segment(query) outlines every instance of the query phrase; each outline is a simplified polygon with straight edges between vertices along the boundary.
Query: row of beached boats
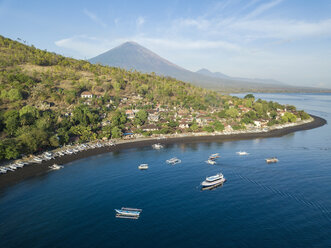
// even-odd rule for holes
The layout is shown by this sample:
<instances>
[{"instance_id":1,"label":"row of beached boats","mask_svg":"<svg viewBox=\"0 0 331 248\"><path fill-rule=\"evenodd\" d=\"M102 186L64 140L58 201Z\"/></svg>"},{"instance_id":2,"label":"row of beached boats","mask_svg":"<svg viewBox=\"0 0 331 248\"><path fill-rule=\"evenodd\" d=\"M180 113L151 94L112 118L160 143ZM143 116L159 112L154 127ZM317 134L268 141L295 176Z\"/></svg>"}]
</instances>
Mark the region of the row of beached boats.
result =
<instances>
[{"instance_id":1,"label":"row of beached boats","mask_svg":"<svg viewBox=\"0 0 331 248\"><path fill-rule=\"evenodd\" d=\"M12 172L25 166L31 164L41 164L42 162L51 160L60 157L68 155L72 155L81 152L86 151L92 149L111 146L115 146L115 143L111 141L107 142L103 142L93 143L80 144L72 147L64 147L61 149L53 152L51 151L47 151L37 156L34 156L31 158L23 160L18 160L10 164L2 166L0 166L0 174L5 174L8 172L12 171ZM55 170L62 168L55 164L55 168L54 165L50 166L50 169Z\"/></svg>"}]
</instances>

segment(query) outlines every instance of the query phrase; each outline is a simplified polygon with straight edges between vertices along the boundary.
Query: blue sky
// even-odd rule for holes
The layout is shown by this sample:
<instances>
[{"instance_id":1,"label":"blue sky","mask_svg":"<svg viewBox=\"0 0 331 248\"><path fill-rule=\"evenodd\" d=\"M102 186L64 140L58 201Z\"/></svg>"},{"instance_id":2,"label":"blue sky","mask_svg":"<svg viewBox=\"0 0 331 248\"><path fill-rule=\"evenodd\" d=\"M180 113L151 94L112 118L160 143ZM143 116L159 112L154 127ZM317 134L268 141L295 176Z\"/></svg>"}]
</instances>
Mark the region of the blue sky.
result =
<instances>
[{"instance_id":1,"label":"blue sky","mask_svg":"<svg viewBox=\"0 0 331 248\"><path fill-rule=\"evenodd\" d=\"M178 0L160 1L149 1L145 0L135 1L46 1L0 0L0 34L13 39L21 38L39 48L80 59L90 58L110 49L126 41L135 41L174 63L193 71L203 68L224 73L233 76L256 78L270 78L295 85L316 86L331 88L331 0L321 0L312 1L300 0L264 0L182 1Z\"/></svg>"}]
</instances>

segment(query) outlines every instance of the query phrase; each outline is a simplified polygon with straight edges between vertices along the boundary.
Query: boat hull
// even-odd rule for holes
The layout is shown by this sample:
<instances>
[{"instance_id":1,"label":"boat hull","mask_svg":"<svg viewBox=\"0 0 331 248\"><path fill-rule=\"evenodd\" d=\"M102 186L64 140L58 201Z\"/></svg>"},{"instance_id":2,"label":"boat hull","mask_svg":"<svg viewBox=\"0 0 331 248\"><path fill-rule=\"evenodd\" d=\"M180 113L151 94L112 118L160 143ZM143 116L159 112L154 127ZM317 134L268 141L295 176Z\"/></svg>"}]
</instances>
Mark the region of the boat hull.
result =
<instances>
[{"instance_id":1,"label":"boat hull","mask_svg":"<svg viewBox=\"0 0 331 248\"><path fill-rule=\"evenodd\" d=\"M221 178L221 179L216 180L212 182L206 181L206 180L201 183L201 185L203 188L206 187L211 187L219 185L224 183L226 180L225 178Z\"/></svg>"},{"instance_id":2,"label":"boat hull","mask_svg":"<svg viewBox=\"0 0 331 248\"><path fill-rule=\"evenodd\" d=\"M123 216L138 217L139 217L140 213L141 212L133 211L128 211L115 209L116 213Z\"/></svg>"}]
</instances>

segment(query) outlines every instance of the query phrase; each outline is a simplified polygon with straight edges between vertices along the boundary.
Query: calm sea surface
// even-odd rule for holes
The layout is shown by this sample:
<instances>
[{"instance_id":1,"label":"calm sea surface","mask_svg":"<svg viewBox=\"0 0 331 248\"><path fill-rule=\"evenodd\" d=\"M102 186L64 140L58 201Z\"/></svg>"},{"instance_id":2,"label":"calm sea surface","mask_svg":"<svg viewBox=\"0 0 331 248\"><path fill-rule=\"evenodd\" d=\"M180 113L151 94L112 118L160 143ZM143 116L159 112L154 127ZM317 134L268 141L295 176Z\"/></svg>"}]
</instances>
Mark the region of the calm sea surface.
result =
<instances>
[{"instance_id":1,"label":"calm sea surface","mask_svg":"<svg viewBox=\"0 0 331 248\"><path fill-rule=\"evenodd\" d=\"M329 124L320 128L298 132L278 138L259 139L227 142L199 143L171 145L159 151L153 150L149 147L134 149L92 157L71 163L63 169L25 181L0 193L0 248L22 247L210 247L331 247L331 129ZM331 94L258 94L260 98L296 105L310 113L325 118L331 124ZM205 177L213 175L221 171L228 180L223 186L210 191L200 191L199 184ZM114 209L124 206L144 209L139 220L115 219ZM216 166L208 165L204 162L211 153L220 153L221 157ZM183 163L173 166L165 164L165 160L175 156L181 158ZM264 159L271 156L276 156L280 159L278 164L266 164ZM146 171L138 171L137 166L141 163L148 163L151 167ZM249 151L249 156L243 157L237 156L236 151Z\"/></svg>"}]
</instances>

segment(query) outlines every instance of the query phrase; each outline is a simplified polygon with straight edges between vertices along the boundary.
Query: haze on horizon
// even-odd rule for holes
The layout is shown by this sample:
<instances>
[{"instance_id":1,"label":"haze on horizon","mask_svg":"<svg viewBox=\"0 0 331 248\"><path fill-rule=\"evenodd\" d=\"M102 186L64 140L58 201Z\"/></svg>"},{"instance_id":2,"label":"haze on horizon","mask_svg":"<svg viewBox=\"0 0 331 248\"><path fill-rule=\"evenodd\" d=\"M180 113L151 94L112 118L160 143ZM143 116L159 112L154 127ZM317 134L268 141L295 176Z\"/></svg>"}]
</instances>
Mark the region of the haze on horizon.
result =
<instances>
[{"instance_id":1,"label":"haze on horizon","mask_svg":"<svg viewBox=\"0 0 331 248\"><path fill-rule=\"evenodd\" d=\"M119 45L126 41L134 41L176 64L193 71L203 68L224 73L230 76L252 78L269 78L295 85L331 88L331 2L326 0L311 1L287 0L256 0L190 1L171 0L166 2L144 1L64 1L48 2L38 0L34 1L0 0L0 9L1 35L14 39L20 38L39 48L80 59L88 59Z\"/></svg>"}]
</instances>

